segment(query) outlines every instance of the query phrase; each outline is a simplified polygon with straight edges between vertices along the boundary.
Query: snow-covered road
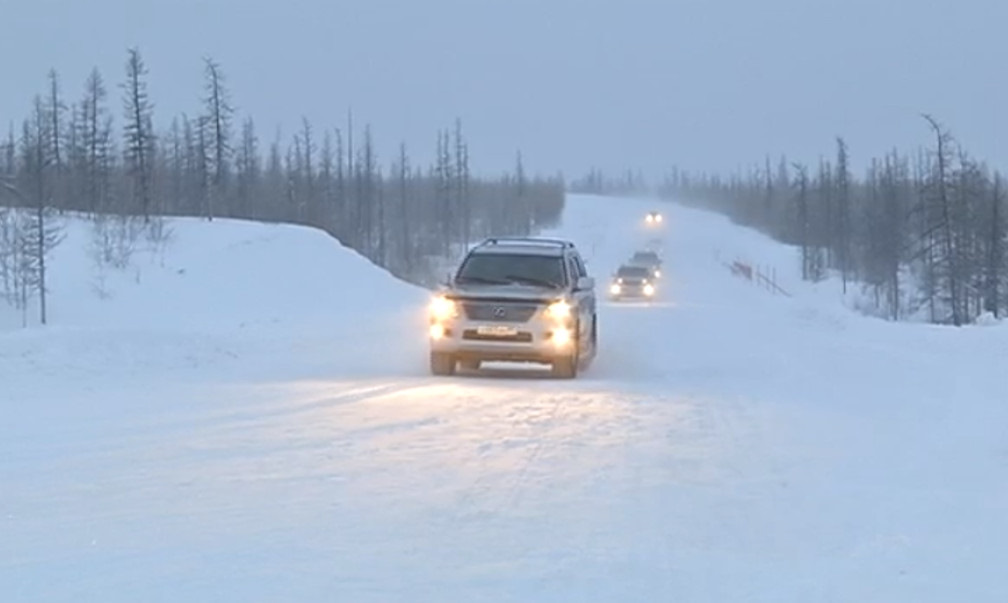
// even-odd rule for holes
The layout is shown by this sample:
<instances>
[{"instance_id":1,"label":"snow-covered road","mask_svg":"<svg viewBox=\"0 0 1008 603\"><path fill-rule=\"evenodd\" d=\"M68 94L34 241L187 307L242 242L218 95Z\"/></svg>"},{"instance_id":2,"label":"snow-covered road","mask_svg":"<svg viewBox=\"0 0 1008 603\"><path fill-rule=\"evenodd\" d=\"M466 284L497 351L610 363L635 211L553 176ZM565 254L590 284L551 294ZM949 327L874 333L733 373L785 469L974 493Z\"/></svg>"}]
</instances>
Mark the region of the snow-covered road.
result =
<instances>
[{"instance_id":1,"label":"snow-covered road","mask_svg":"<svg viewBox=\"0 0 1008 603\"><path fill-rule=\"evenodd\" d=\"M950 330L863 320L791 280L795 298L776 297L732 276L720 262L739 256L772 263L785 275L793 273L791 252L708 214L662 205L668 219L662 299L653 304L603 305L600 324L601 354L590 370L573 383L508 369L440 379L426 375L423 318L426 293L390 280L362 262L343 267L361 272L338 277L374 295L344 302L346 288L320 286L307 295L318 307L297 309L298 321L271 323L277 308L305 302L297 295L243 297L242 326L224 326L193 290L179 296L208 318L154 328L138 318L128 326L3 335L0 400L0 599L7 601L399 601L551 600L660 601L1005 601L1008 591L1001 570L1008 558L1008 388L1000 375L1008 346L1005 328ZM573 237L590 258L589 269L602 279L650 235L640 229L649 203L574 196L559 234ZM255 249L272 258L285 247L267 237ZM211 226L201 225L189 238L211 237Z\"/></svg>"}]
</instances>

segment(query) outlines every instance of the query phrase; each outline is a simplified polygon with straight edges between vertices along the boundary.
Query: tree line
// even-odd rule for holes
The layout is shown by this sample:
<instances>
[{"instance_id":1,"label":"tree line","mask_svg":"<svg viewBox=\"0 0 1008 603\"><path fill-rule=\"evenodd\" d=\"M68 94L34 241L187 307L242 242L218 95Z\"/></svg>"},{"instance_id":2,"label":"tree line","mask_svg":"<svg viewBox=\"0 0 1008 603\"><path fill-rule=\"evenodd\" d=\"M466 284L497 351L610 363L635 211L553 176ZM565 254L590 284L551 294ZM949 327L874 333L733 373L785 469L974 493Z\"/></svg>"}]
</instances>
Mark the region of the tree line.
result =
<instances>
[{"instance_id":1,"label":"tree line","mask_svg":"<svg viewBox=\"0 0 1008 603\"><path fill-rule=\"evenodd\" d=\"M336 119L341 125L320 128L302 118L295 132L263 141L251 116L238 117L222 66L210 57L203 60L203 88L194 112L174 115L166 127L155 127L155 104L148 91L149 70L139 49L130 48L117 87L119 107L100 70L92 69L75 101L64 94L61 78L51 69L44 90L33 97L30 116L10 126L6 137L0 138L0 287L4 300L23 310L37 297L45 323L46 259L62 238L60 215L70 212L88 217L92 224L95 262L103 267L124 268L139 246L164 246L171 239L165 217L231 218L317 227L399 277L418 284L431 285L438 265L478 238L493 235L526 235L556 223L564 206L564 185L560 178L528 175L520 151L512 169L492 178L471 173L469 144L459 121L437 132L435 160L424 166L413 161L405 143L383 158L374 144L371 124L355 125L352 111Z\"/></svg>"},{"instance_id":2,"label":"tree line","mask_svg":"<svg viewBox=\"0 0 1008 603\"><path fill-rule=\"evenodd\" d=\"M650 188L645 177L641 172L628 169L621 174L614 176L607 174L602 170L596 167L591 169L581 177L572 180L568 186L568 190L573 193L613 196L630 196L637 195L647 192Z\"/></svg>"},{"instance_id":3,"label":"tree line","mask_svg":"<svg viewBox=\"0 0 1008 603\"><path fill-rule=\"evenodd\" d=\"M929 115L922 116L934 143L907 155L894 150L882 157L872 158L862 176L852 173L848 146L842 137L837 137L832 158L823 157L814 165L767 158L761 165L726 177L707 173L693 174L673 168L659 189L662 195L686 204L716 210L738 223L755 228L798 249L802 278L815 282L835 273L841 280L844 292L855 286L866 292L863 309L892 320L922 318L937 324L965 325L986 313L998 317L1008 311L1008 229L1003 175L969 154L944 125Z\"/></svg>"}]
</instances>

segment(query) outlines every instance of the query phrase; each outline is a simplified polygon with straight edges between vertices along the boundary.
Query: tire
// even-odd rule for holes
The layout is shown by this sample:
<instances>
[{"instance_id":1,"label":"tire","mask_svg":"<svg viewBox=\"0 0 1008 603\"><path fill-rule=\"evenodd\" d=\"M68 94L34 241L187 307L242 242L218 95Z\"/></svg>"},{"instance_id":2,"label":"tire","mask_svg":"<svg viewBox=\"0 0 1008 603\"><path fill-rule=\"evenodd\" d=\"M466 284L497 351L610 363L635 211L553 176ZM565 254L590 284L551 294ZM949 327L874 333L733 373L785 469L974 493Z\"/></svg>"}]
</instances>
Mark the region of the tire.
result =
<instances>
[{"instance_id":1,"label":"tire","mask_svg":"<svg viewBox=\"0 0 1008 603\"><path fill-rule=\"evenodd\" d=\"M430 352L430 370L432 374L440 376L446 376L455 375L457 360L450 354L442 352Z\"/></svg>"},{"instance_id":2,"label":"tire","mask_svg":"<svg viewBox=\"0 0 1008 603\"><path fill-rule=\"evenodd\" d=\"M580 336L573 342L572 351L569 355L556 358L552 361L551 369L554 377L565 379L572 379L577 376L581 362L579 350L581 345ZM575 325L574 333L580 333L580 327Z\"/></svg>"},{"instance_id":3,"label":"tire","mask_svg":"<svg viewBox=\"0 0 1008 603\"><path fill-rule=\"evenodd\" d=\"M467 359L459 362L460 367L465 370L472 371L478 371L481 366L481 361L478 359Z\"/></svg>"},{"instance_id":4,"label":"tire","mask_svg":"<svg viewBox=\"0 0 1008 603\"><path fill-rule=\"evenodd\" d=\"M558 358L553 360L552 365L552 375L557 378L568 379L576 378L580 364L576 353L568 356Z\"/></svg>"},{"instance_id":5,"label":"tire","mask_svg":"<svg viewBox=\"0 0 1008 603\"><path fill-rule=\"evenodd\" d=\"M580 359L580 364L579 368L582 370L586 369L590 366L597 356L598 352L598 333L597 316L593 316L592 321L592 327L589 340L590 344L589 350Z\"/></svg>"}]
</instances>

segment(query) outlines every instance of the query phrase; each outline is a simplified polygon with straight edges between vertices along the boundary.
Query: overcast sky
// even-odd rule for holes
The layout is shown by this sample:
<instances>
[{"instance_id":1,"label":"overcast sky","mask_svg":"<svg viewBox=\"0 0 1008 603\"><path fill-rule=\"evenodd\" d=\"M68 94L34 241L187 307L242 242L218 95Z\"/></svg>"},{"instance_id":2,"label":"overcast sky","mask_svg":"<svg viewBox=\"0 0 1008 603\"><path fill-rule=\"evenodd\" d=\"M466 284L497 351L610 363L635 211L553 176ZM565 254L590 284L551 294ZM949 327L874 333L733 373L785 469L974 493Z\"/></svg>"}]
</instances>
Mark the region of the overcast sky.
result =
<instances>
[{"instance_id":1,"label":"overcast sky","mask_svg":"<svg viewBox=\"0 0 1008 603\"><path fill-rule=\"evenodd\" d=\"M933 112L975 154L1005 166L1008 156L1004 143L1008 87L1005 65L1008 0L187 0L0 0L1 124L24 117L50 66L57 69L75 100L92 65L99 67L109 82L121 81L126 47L138 45L148 63L157 119L163 123L176 113L198 111L204 54L221 62L240 112L254 116L263 139L270 140L277 125L290 132L304 115L319 127L339 126L351 105L360 121L371 121L382 158L389 159L401 139L426 160L435 144L437 129L460 117L469 136L474 165L480 172L507 169L519 147L535 170L577 175L594 165L613 171L633 166L654 174L675 163L687 168L726 171L760 161L766 153L814 161L820 153L832 154L835 134L845 135L855 161L894 147L912 148L928 139L921 111Z\"/></svg>"}]
</instances>

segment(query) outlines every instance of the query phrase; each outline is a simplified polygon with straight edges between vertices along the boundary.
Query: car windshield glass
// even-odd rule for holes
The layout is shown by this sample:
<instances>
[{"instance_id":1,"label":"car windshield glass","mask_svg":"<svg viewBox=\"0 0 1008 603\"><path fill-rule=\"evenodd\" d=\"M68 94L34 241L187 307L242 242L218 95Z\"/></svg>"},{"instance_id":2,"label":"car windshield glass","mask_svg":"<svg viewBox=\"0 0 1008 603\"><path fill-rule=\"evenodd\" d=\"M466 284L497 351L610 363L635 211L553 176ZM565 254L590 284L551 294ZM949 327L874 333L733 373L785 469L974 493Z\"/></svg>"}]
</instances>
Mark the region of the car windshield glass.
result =
<instances>
[{"instance_id":1,"label":"car windshield glass","mask_svg":"<svg viewBox=\"0 0 1008 603\"><path fill-rule=\"evenodd\" d=\"M555 288L563 287L565 277L562 258L554 256L517 254L477 253L469 256L460 268L455 280L459 283L506 284L519 284Z\"/></svg>"},{"instance_id":2,"label":"car windshield glass","mask_svg":"<svg viewBox=\"0 0 1008 603\"><path fill-rule=\"evenodd\" d=\"M635 261L650 262L657 262L659 258L658 258L656 254L652 252L638 252L634 254L633 258Z\"/></svg>"},{"instance_id":3,"label":"car windshield glass","mask_svg":"<svg viewBox=\"0 0 1008 603\"><path fill-rule=\"evenodd\" d=\"M617 276L623 278L646 278L650 275L648 269L642 267L626 266L621 266L617 272Z\"/></svg>"}]
</instances>

